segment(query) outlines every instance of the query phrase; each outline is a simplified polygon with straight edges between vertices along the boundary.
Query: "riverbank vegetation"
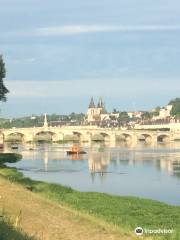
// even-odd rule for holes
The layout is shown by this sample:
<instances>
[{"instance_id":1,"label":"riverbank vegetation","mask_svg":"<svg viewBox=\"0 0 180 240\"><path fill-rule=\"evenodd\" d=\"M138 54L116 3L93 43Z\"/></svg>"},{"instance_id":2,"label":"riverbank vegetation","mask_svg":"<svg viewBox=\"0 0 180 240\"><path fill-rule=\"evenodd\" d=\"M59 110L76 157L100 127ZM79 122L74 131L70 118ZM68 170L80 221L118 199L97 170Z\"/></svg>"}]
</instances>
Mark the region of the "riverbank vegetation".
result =
<instances>
[{"instance_id":1,"label":"riverbank vegetation","mask_svg":"<svg viewBox=\"0 0 180 240\"><path fill-rule=\"evenodd\" d=\"M94 217L99 221L103 221L109 225L115 226L119 229L131 234L137 226L149 229L173 229L175 234L163 236L162 239L180 239L180 207L168 205L160 202L132 197L124 197L114 196L102 193L88 192L80 192L64 186L37 181L32 180L23 176L23 174L19 172L14 168L9 168L1 164L0 172L0 176L5 178L12 182L20 184L26 189L32 192L37 193L50 200L57 203L80 212L83 214ZM12 155L8 158L8 162L18 161L20 156L16 154L14 160L11 159ZM4 164L3 155L0 155L0 162Z\"/></svg>"},{"instance_id":2,"label":"riverbank vegetation","mask_svg":"<svg viewBox=\"0 0 180 240\"><path fill-rule=\"evenodd\" d=\"M0 153L0 165L4 164L5 163L14 163L18 161L22 158L22 155L21 154L13 153Z\"/></svg>"}]
</instances>

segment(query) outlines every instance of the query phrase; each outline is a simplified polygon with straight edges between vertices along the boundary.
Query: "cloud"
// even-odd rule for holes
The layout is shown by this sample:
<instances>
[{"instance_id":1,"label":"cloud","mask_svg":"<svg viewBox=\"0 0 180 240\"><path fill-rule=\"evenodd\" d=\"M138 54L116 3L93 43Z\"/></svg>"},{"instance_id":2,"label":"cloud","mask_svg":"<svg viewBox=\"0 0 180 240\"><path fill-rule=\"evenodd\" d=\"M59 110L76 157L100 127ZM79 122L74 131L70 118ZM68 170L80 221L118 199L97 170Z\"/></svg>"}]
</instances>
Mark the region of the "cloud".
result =
<instances>
[{"instance_id":1,"label":"cloud","mask_svg":"<svg viewBox=\"0 0 180 240\"><path fill-rule=\"evenodd\" d=\"M37 28L33 28L18 30L8 31L2 32L2 37L1 41L4 37L5 40L10 39L13 37L55 37L62 36L75 35L84 34L105 33L125 33L132 32L136 33L145 32L171 32L180 31L180 25L62 25L60 26L50 26Z\"/></svg>"},{"instance_id":2,"label":"cloud","mask_svg":"<svg viewBox=\"0 0 180 240\"><path fill-rule=\"evenodd\" d=\"M115 108L122 110L132 110L135 104L136 109L150 109L158 105L164 105L171 99L177 97L180 91L179 79L163 80L163 83L158 81L158 79L118 79L98 79L94 82L90 79L83 79L85 80L59 81L7 81L7 86L10 90L10 94L8 94L8 101L2 104L1 108L4 116L16 116L20 115L22 116L34 113L40 114L45 112L50 113L67 113L75 111L76 112L85 112L90 98L92 96L98 99L101 95L106 102L108 110Z\"/></svg>"},{"instance_id":3,"label":"cloud","mask_svg":"<svg viewBox=\"0 0 180 240\"><path fill-rule=\"evenodd\" d=\"M64 25L66 26L61 26L43 27L39 28L34 31L34 34L41 36L52 36L67 35L80 34L91 33L95 33L122 32L142 32L161 31L180 31L180 25Z\"/></svg>"},{"instance_id":4,"label":"cloud","mask_svg":"<svg viewBox=\"0 0 180 240\"><path fill-rule=\"evenodd\" d=\"M12 60L11 61L16 64L28 63L32 63L36 61L36 58L32 57L33 58L12 58Z\"/></svg>"},{"instance_id":5,"label":"cloud","mask_svg":"<svg viewBox=\"0 0 180 240\"><path fill-rule=\"evenodd\" d=\"M174 84L171 84L168 79L162 82L156 79L128 79L124 80L120 79L96 79L95 81L91 79L85 79L81 80L76 80L66 81L67 80L56 81L7 81L7 85L10 90L10 97L27 98L49 98L60 97L64 98L92 96L101 96L115 97L124 96L125 98L132 95L145 94L150 95L153 93L159 94L159 88L164 93L180 91L180 86L176 87L179 80L173 80ZM78 88L78 91L74 90Z\"/></svg>"}]
</instances>

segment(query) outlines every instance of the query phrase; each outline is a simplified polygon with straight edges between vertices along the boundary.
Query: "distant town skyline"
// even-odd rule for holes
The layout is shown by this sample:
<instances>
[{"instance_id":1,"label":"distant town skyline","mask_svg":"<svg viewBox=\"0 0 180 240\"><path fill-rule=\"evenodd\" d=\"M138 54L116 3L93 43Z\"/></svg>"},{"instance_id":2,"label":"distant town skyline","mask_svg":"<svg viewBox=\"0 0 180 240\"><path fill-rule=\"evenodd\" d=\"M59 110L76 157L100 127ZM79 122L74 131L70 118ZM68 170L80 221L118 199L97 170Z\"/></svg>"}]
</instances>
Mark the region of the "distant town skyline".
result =
<instances>
[{"instance_id":1,"label":"distant town skyline","mask_svg":"<svg viewBox=\"0 0 180 240\"><path fill-rule=\"evenodd\" d=\"M12 117L45 113L55 113L86 112L90 97L93 96L97 99L100 95L105 99L107 108L110 112L113 108L130 111L151 109L158 105L163 106L168 104L169 100L179 96L180 88L179 80L180 74L179 62L180 48L179 44L180 30L180 3L176 0L162 0L152 1L136 0L129 2L122 0L105 0L84 2L84 0L54 1L53 2L36 0L13 0L0 0L0 54L3 54L7 70L7 77L5 81L10 91L7 103L1 103L1 117Z\"/></svg>"}]
</instances>

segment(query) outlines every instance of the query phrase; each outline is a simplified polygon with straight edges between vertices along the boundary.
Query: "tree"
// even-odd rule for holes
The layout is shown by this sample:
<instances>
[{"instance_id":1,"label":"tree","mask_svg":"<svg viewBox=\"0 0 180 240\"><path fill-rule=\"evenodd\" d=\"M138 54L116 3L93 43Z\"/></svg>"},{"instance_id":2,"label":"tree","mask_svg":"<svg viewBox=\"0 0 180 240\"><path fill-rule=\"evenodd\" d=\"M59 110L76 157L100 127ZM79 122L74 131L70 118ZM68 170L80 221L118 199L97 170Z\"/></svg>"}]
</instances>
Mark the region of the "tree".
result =
<instances>
[{"instance_id":1,"label":"tree","mask_svg":"<svg viewBox=\"0 0 180 240\"><path fill-rule=\"evenodd\" d=\"M113 110L113 113L118 113L117 109L115 107Z\"/></svg>"},{"instance_id":2,"label":"tree","mask_svg":"<svg viewBox=\"0 0 180 240\"><path fill-rule=\"evenodd\" d=\"M6 101L6 95L9 91L5 86L3 81L6 76L6 73L5 64L3 60L3 58L0 54L0 101Z\"/></svg>"},{"instance_id":3,"label":"tree","mask_svg":"<svg viewBox=\"0 0 180 240\"><path fill-rule=\"evenodd\" d=\"M177 98L172 100L169 102L170 103L168 104L173 106L171 111L171 115L179 117L180 115L180 98Z\"/></svg>"},{"instance_id":4,"label":"tree","mask_svg":"<svg viewBox=\"0 0 180 240\"><path fill-rule=\"evenodd\" d=\"M153 114L149 112L144 112L142 115L142 119L144 120L148 120L152 119L152 116Z\"/></svg>"},{"instance_id":5,"label":"tree","mask_svg":"<svg viewBox=\"0 0 180 240\"><path fill-rule=\"evenodd\" d=\"M83 113L78 113L72 112L69 116L71 120L79 121L83 121L83 120L85 116Z\"/></svg>"},{"instance_id":6,"label":"tree","mask_svg":"<svg viewBox=\"0 0 180 240\"><path fill-rule=\"evenodd\" d=\"M158 105L158 107L156 107L153 113L153 116L159 116L159 114L161 109Z\"/></svg>"},{"instance_id":7,"label":"tree","mask_svg":"<svg viewBox=\"0 0 180 240\"><path fill-rule=\"evenodd\" d=\"M110 115L109 118L114 121L117 119L116 116Z\"/></svg>"},{"instance_id":8,"label":"tree","mask_svg":"<svg viewBox=\"0 0 180 240\"><path fill-rule=\"evenodd\" d=\"M119 122L124 121L125 122L129 121L129 117L127 112L120 112L119 115L118 120Z\"/></svg>"}]
</instances>

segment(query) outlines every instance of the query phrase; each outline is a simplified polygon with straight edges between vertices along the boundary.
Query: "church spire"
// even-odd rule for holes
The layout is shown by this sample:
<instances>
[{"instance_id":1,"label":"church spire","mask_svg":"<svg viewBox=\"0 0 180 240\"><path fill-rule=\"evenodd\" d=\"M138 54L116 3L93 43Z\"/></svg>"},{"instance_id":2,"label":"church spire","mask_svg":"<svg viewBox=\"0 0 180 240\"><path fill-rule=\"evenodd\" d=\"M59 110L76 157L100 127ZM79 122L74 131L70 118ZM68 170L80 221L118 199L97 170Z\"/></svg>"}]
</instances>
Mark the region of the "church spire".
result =
<instances>
[{"instance_id":1,"label":"church spire","mask_svg":"<svg viewBox=\"0 0 180 240\"><path fill-rule=\"evenodd\" d=\"M104 108L104 104L101 96L99 99L99 101L97 107L100 108Z\"/></svg>"},{"instance_id":2,"label":"church spire","mask_svg":"<svg viewBox=\"0 0 180 240\"><path fill-rule=\"evenodd\" d=\"M93 98L93 96L90 101L89 108L95 108L95 106Z\"/></svg>"}]
</instances>

